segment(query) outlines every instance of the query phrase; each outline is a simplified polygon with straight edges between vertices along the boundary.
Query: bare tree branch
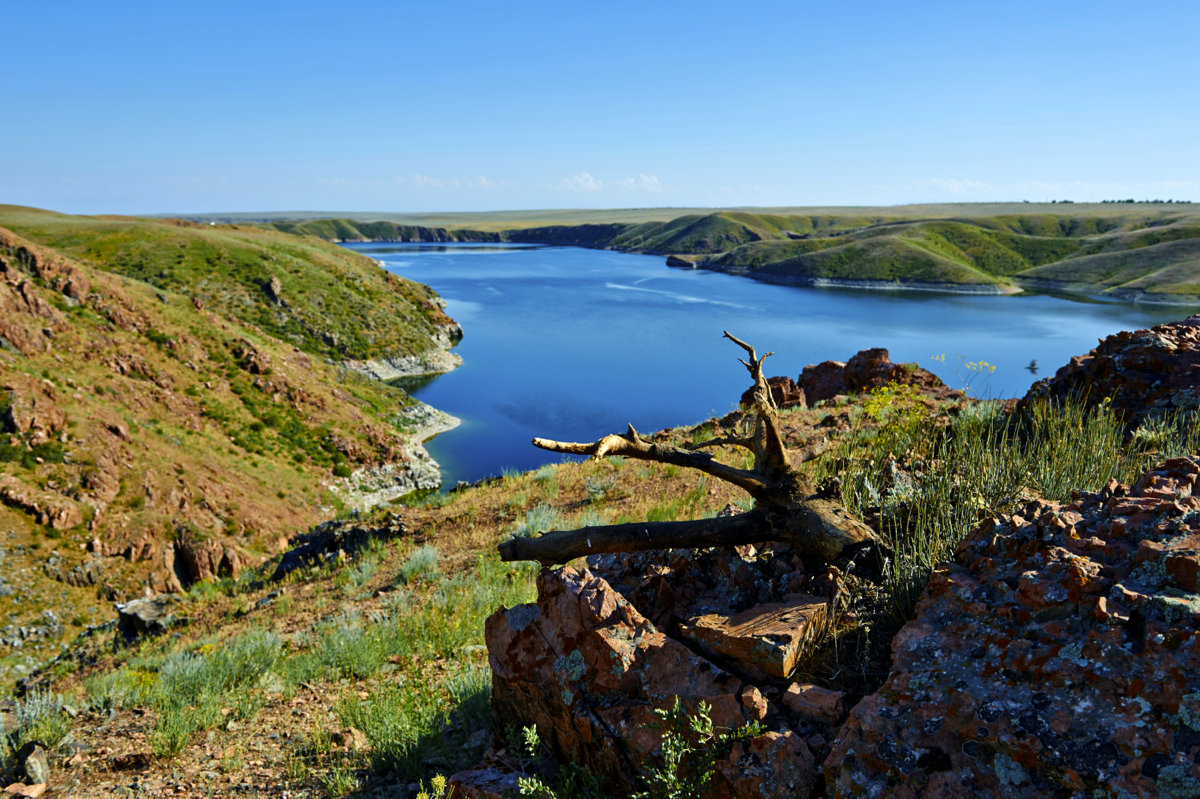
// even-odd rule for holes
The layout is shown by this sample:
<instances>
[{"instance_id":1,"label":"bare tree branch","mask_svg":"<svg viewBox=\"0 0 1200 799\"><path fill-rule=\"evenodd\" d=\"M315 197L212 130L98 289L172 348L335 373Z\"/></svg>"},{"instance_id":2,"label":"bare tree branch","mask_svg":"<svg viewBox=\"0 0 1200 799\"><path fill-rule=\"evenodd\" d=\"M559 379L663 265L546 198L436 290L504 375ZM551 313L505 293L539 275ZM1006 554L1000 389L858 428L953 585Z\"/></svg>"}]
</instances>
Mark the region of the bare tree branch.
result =
<instances>
[{"instance_id":1,"label":"bare tree branch","mask_svg":"<svg viewBox=\"0 0 1200 799\"><path fill-rule=\"evenodd\" d=\"M634 434L636 438L612 434L591 443L562 442L539 438L532 439L533 445L550 451L591 456L598 459L611 455L615 455L669 464L696 469L738 486L753 496L762 492L765 486L762 477L756 472L736 468L716 461L711 453L697 452L662 444L647 442Z\"/></svg>"},{"instance_id":2,"label":"bare tree branch","mask_svg":"<svg viewBox=\"0 0 1200 799\"><path fill-rule=\"evenodd\" d=\"M724 335L747 352L748 359L740 359L753 378L754 430L750 437L732 433L682 448L643 439L631 425L623 435L612 434L590 443L573 443L534 438L533 445L552 451L601 457L616 455L696 469L742 488L758 501L754 511L736 516L677 522L635 523L548 532L537 538L512 539L499 546L504 560L536 560L544 564L563 562L582 555L605 552L720 546L776 540L789 542L802 557L819 563L852 561L867 553L879 563L889 550L869 527L849 514L843 506L817 494L814 486L797 465L816 458L831 445L825 440L809 443L790 460L779 427L778 416L761 364L772 352L759 357L754 348L726 331ZM716 461L712 453L697 450L724 445L740 446L754 451L755 463L753 470L739 469Z\"/></svg>"}]
</instances>

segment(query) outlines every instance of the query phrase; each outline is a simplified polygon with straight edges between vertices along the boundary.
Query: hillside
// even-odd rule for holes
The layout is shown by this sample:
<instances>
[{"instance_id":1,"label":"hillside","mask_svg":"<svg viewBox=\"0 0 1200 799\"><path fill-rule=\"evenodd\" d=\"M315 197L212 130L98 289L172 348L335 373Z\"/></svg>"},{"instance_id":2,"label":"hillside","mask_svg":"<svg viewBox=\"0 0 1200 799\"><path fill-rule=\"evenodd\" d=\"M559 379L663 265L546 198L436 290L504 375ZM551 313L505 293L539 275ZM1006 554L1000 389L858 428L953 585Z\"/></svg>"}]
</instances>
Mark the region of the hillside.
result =
<instances>
[{"instance_id":1,"label":"hillside","mask_svg":"<svg viewBox=\"0 0 1200 799\"><path fill-rule=\"evenodd\" d=\"M281 540L362 499L363 492L434 484L438 476L420 445L421 432L438 416L399 390L339 365L341 359L410 356L439 351L458 330L429 288L393 277L368 259L319 240L257 230L162 221L76 217L8 206L0 209L0 527L1 583L0 673L11 677L44 658L88 624L111 618L111 601L138 595L146 584L155 590L178 589L259 561L279 549Z\"/></svg>"},{"instance_id":2,"label":"hillside","mask_svg":"<svg viewBox=\"0 0 1200 799\"><path fill-rule=\"evenodd\" d=\"M272 220L265 214L256 224L338 240L451 241L503 241L606 248L689 257L695 265L769 281L815 285L828 283L939 288L957 287L975 291L1053 290L1108 296L1116 299L1191 304L1200 296L1200 211L1188 203L1108 203L1100 204L1003 204L824 209L749 209L680 213L681 209L634 209L626 211L550 211L486 214L364 215L360 218Z\"/></svg>"},{"instance_id":3,"label":"hillside","mask_svg":"<svg viewBox=\"0 0 1200 799\"><path fill-rule=\"evenodd\" d=\"M170 632L121 647L111 627L81 638L6 707L13 742L40 740L51 754L50 795L294 796L500 796L521 777L544 783L539 796L609 799L704 769L728 797L882 796L910 783L937 796L970 778L1002 797L1020 783L1048 796L1081 785L1104 797L1113 778L1148 796L1162 774L1187 789L1195 778L1196 600L1194 485L1200 470L1196 417L1168 410L1193 408L1200 317L1160 329L1120 334L1044 387L1065 391L1081 377L1122 401L1085 407L972 401L874 350L806 368L797 381L815 403L809 408L777 377L780 435L790 451L821 453L804 468L892 544L897 558L885 573L809 564L788 544L663 551L590 558L589 571L500 562L496 543L552 529L744 515L754 505L732 484L675 464L621 457L552 464L445 494L431 494L322 525L252 574L196 584L176 601ZM702 425L642 434L667 449L709 441L714 458L734 466L754 461L734 434L750 420L736 412ZM665 738L678 722L692 729L672 764ZM1169 412L1153 421L1123 417L1130 404ZM307 565L294 555L300 547L318 550L326 560ZM433 790L439 774L472 793ZM1126 726L1159 731L1145 742L1127 737ZM705 796L698 789L650 796ZM706 716L723 736L705 735ZM1145 374L1163 375L1146 393Z\"/></svg>"}]
</instances>

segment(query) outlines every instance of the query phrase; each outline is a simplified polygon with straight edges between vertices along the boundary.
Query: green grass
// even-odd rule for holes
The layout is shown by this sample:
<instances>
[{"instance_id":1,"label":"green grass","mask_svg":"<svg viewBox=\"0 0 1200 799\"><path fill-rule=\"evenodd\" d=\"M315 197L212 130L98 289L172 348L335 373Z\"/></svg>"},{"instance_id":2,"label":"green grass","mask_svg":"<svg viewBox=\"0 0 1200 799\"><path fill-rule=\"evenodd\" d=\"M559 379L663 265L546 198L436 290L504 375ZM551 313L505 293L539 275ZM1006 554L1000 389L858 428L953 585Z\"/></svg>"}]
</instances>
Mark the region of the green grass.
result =
<instances>
[{"instance_id":1,"label":"green grass","mask_svg":"<svg viewBox=\"0 0 1200 799\"><path fill-rule=\"evenodd\" d=\"M932 427L924 413L907 411L898 392L884 402L891 407L874 411L882 425L850 437L825 462L821 476L838 476L842 503L860 517L878 516L882 533L896 555L888 576L889 593L896 623L907 620L935 565L947 559L964 535L988 514L1015 510L1025 497L1039 497L1055 501L1068 501L1074 491L1097 491L1111 478L1130 483L1156 461L1194 451L1200 444L1200 420L1182 415L1158 420L1126 437L1121 419L1104 405L1088 409L1080 401L1063 404L1035 403L1022 415L1002 415L998 403L982 403L965 408L946 429Z\"/></svg>"},{"instance_id":2,"label":"green grass","mask_svg":"<svg viewBox=\"0 0 1200 799\"><path fill-rule=\"evenodd\" d=\"M208 307L255 326L310 353L337 359L363 359L420 352L433 347L434 326L447 321L428 288L386 273L370 259L321 240L251 227L205 225L146 219L71 216L0 205L0 224L28 239L99 267L145 283L163 291L198 299ZM267 288L273 278L280 282L283 303L278 305L269 298ZM170 338L155 331L155 342L165 347Z\"/></svg>"},{"instance_id":3,"label":"green grass","mask_svg":"<svg viewBox=\"0 0 1200 799\"><path fill-rule=\"evenodd\" d=\"M892 208L686 209L500 212L489 214L374 214L334 219L276 221L274 227L336 239L372 239L508 241L562 244L708 256L715 266L778 280L789 278L968 284L1015 283L1032 287L1063 287L1128 296L1143 292L1163 297L1200 295L1200 279L1194 277L1200 215L1193 204L1021 204L912 205Z\"/></svg>"}]
</instances>

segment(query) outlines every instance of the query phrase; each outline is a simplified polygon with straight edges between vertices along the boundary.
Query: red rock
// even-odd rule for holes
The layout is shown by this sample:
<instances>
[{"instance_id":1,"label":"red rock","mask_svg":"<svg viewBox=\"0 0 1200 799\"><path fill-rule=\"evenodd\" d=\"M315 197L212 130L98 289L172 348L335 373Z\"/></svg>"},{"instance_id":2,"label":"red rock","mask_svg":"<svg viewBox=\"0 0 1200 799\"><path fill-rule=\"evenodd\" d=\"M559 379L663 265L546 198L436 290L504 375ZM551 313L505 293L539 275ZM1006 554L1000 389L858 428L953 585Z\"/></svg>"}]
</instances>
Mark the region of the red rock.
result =
<instances>
[{"instance_id":1,"label":"red rock","mask_svg":"<svg viewBox=\"0 0 1200 799\"><path fill-rule=\"evenodd\" d=\"M485 632L493 675L493 713L498 727L536 725L543 743L562 761L572 760L593 771L607 788L624 796L636 791L636 773L644 773L656 764L655 754L660 742L660 721L652 710L672 707L677 698L690 713L703 701L711 707L710 717L718 729L732 729L774 716L769 704L756 687L748 685L661 632L605 581L589 572L568 567L544 572L538 579L538 603L502 610L488 619ZM753 766L763 785L790 785L805 793L813 781L812 754L764 762L761 754L785 745L771 740L735 752L747 762L737 761L743 772ZM808 753L802 740L789 738L785 748ZM733 786L728 796L750 796ZM776 729L784 737L790 730Z\"/></svg>"},{"instance_id":2,"label":"red rock","mask_svg":"<svg viewBox=\"0 0 1200 799\"><path fill-rule=\"evenodd\" d=\"M888 350L883 348L873 348L860 351L850 358L844 369L844 379L847 389L854 392L863 392L892 383L917 386L930 389L945 388L944 383L933 374L913 364L897 364L890 361Z\"/></svg>"},{"instance_id":3,"label":"red rock","mask_svg":"<svg viewBox=\"0 0 1200 799\"><path fill-rule=\"evenodd\" d=\"M1072 396L1084 397L1087 403L1096 404L1107 400L1115 411L1123 417L1130 428L1137 428L1145 419L1179 410L1194 410L1200 403L1200 316L1192 316L1180 321L1131 332L1123 331L1107 337L1085 355L1074 357L1053 376L1034 383L1022 401L1023 405L1040 398L1059 400ZM1187 473L1191 478L1189 485L1194 482L1194 473Z\"/></svg>"},{"instance_id":4,"label":"red rock","mask_svg":"<svg viewBox=\"0 0 1200 799\"><path fill-rule=\"evenodd\" d=\"M793 671L799 658L808 651L808 646L820 636L827 616L828 601L799 593L784 602L760 604L735 614L715 612L692 617L679 625L678 636L691 642L707 655L722 662L731 661L737 663L737 671L753 678L773 677L784 678Z\"/></svg>"},{"instance_id":5,"label":"red rock","mask_svg":"<svg viewBox=\"0 0 1200 799\"><path fill-rule=\"evenodd\" d=\"M1200 519L1181 511L1160 487L1200 470L1200 456L1159 465L1131 489L1114 483L1098 494L1083 494L1062 512L1074 514L1072 527L1058 527L1054 503L1036 502L966 536L953 561L937 569L918 605L915 618L893 640L893 668L884 685L853 708L824 764L828 796L1046 796L1101 788L1105 795L1192 795L1200 775L1200 598L1183 586L1189 574L1184 567L1200 541Z\"/></svg>"},{"instance_id":6,"label":"red rock","mask_svg":"<svg viewBox=\"0 0 1200 799\"><path fill-rule=\"evenodd\" d=\"M805 366L799 378L799 384L810 404L830 399L847 391L844 379L845 362L825 361L818 364Z\"/></svg>"},{"instance_id":7,"label":"red rock","mask_svg":"<svg viewBox=\"0 0 1200 799\"><path fill-rule=\"evenodd\" d=\"M32 516L41 524L47 525L57 530L67 530L83 523L82 511L78 504L58 494L31 487L12 475L0 477L0 502L22 510Z\"/></svg>"},{"instance_id":8,"label":"red rock","mask_svg":"<svg viewBox=\"0 0 1200 799\"><path fill-rule=\"evenodd\" d=\"M805 683L794 683L789 686L782 699L784 705L795 714L822 724L837 725L845 714L846 707L845 696L842 692Z\"/></svg>"},{"instance_id":9,"label":"red rock","mask_svg":"<svg viewBox=\"0 0 1200 799\"><path fill-rule=\"evenodd\" d=\"M807 408L807 402L804 390L794 381L790 377L780 376L767 378L773 401L778 409L795 407ZM744 391L740 399L740 404L745 407L753 406L753 397L754 387Z\"/></svg>"}]
</instances>

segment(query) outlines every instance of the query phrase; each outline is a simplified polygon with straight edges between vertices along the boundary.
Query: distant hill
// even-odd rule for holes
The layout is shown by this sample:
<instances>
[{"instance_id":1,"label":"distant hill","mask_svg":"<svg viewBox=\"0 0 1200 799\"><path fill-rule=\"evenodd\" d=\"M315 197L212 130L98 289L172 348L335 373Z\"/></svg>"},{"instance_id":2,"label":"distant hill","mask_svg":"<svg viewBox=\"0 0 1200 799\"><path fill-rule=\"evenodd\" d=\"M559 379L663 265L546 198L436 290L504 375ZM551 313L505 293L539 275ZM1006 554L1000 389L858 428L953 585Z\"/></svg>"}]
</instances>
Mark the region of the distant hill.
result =
<instances>
[{"instance_id":1,"label":"distant hill","mask_svg":"<svg viewBox=\"0 0 1200 799\"><path fill-rule=\"evenodd\" d=\"M268 220L266 214L255 224L339 241L504 241L580 246L686 256L697 266L774 282L888 284L932 288L964 287L982 291L1051 290L1103 295L1118 299L1189 304L1200 301L1200 207L1187 203L1009 203L856 208L719 210L702 213L676 213L684 209L635 209L604 211L530 211L474 214L364 215L360 218Z\"/></svg>"},{"instance_id":2,"label":"distant hill","mask_svg":"<svg viewBox=\"0 0 1200 799\"><path fill-rule=\"evenodd\" d=\"M322 241L253 228L135 219L77 217L4 205L0 210L0 532L0 618L26 629L18 652L0 625L0 677L35 655L51 654L86 623L110 616L109 601L138 595L147 583L157 590L176 588L277 552L280 540L329 517L348 499L352 476L391 475L400 480L429 479L431 468L415 431L427 411L401 390L341 367L341 360L415 354L438 349L455 327L431 289L390 275L368 258Z\"/></svg>"}]
</instances>

